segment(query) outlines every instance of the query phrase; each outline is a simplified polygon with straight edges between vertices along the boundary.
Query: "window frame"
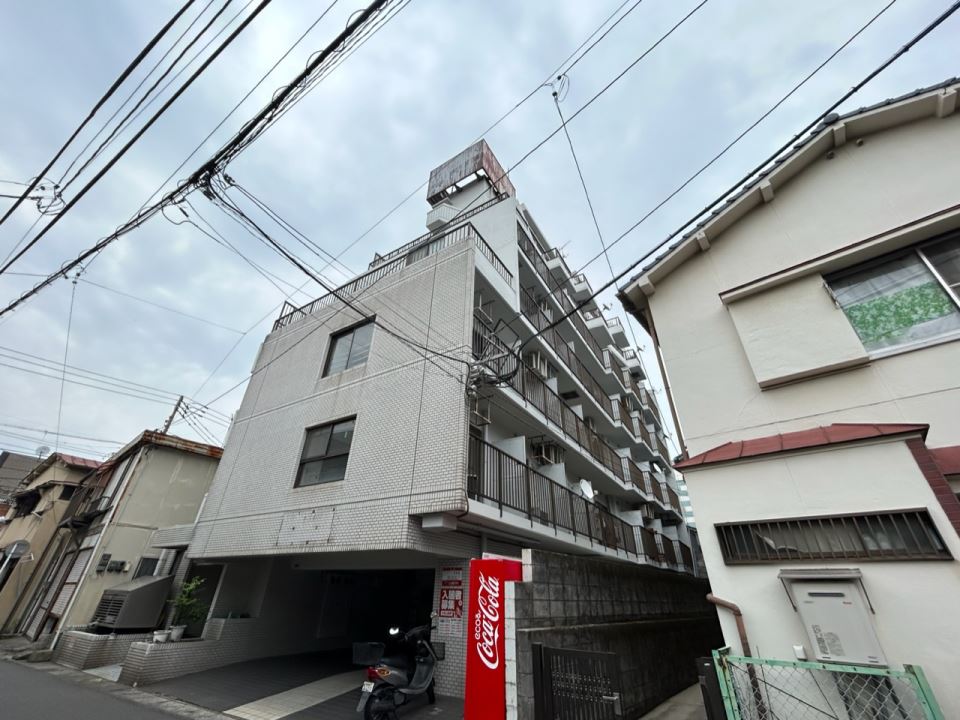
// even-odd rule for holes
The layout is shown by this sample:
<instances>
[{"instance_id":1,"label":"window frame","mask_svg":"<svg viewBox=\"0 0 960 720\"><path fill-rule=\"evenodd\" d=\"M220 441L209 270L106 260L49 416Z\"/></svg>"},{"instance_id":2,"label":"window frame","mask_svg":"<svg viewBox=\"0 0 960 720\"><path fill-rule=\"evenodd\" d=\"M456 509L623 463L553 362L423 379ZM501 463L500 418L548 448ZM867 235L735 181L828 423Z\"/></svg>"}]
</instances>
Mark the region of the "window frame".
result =
<instances>
[{"instance_id":1,"label":"window frame","mask_svg":"<svg viewBox=\"0 0 960 720\"><path fill-rule=\"evenodd\" d=\"M371 329L370 346L366 358L363 363L359 363L351 366L347 365L341 370L331 372L330 365L334 355L334 349L338 340L348 335L351 335L361 328L367 325L375 325L376 319L376 315L372 315L336 331L330 334L325 359L322 366L321 378L331 377L366 364L369 359L373 341L373 332ZM353 345L353 340L351 337L351 346L348 351L347 360L348 364Z\"/></svg>"},{"instance_id":2,"label":"window frame","mask_svg":"<svg viewBox=\"0 0 960 720\"><path fill-rule=\"evenodd\" d=\"M347 466L344 467L344 476L336 480L306 484L302 483L303 469L306 464L322 460L345 457L349 463L350 451L352 447L353 436L356 432L357 416L351 415L309 427L304 430L300 454L297 467L294 488L305 488L322 486L344 481L346 474ZM352 420L354 426L352 431L350 445L346 453L327 454L305 457L310 434L328 427L332 430L328 439L325 453L329 452L330 443L333 433L333 427Z\"/></svg>"},{"instance_id":3,"label":"window frame","mask_svg":"<svg viewBox=\"0 0 960 720\"><path fill-rule=\"evenodd\" d=\"M954 561L953 556L928 508L919 507L893 510L875 510L852 513L762 519L714 523L714 529L724 564L729 566L775 564L818 561ZM881 532L887 532L882 519L889 518L888 524L892 525L894 516L904 521L911 517L920 523L931 551L920 549L912 550L908 548L870 549L864 541L864 537L876 538L876 529L871 523L878 525ZM750 547L760 548L763 538L752 539L753 529L766 525L782 534L792 534L794 539L804 540L808 546L816 545L817 550L800 550L796 547L770 548L763 555ZM841 528L835 537L842 550L822 548L821 541L826 543L834 539L824 534L825 529L836 530L835 521ZM844 541L854 537L862 548L846 547ZM894 524L894 528L904 542L907 538ZM810 529L820 532L804 536L802 531ZM914 541L919 540L913 530L907 527ZM866 525L869 532L864 533L858 523Z\"/></svg>"},{"instance_id":4,"label":"window frame","mask_svg":"<svg viewBox=\"0 0 960 720\"><path fill-rule=\"evenodd\" d=\"M823 282L835 304L844 314L859 339L859 334L838 299L833 284L849 276L881 266L901 258L912 256L918 259L960 313L960 298L923 251L926 247L951 239L960 240L960 230L955 230L931 237L924 240L823 276ZM937 336L913 341L874 350L869 350L864 344L864 350L870 359L877 359L910 351L954 341L960 339L960 329Z\"/></svg>"}]
</instances>

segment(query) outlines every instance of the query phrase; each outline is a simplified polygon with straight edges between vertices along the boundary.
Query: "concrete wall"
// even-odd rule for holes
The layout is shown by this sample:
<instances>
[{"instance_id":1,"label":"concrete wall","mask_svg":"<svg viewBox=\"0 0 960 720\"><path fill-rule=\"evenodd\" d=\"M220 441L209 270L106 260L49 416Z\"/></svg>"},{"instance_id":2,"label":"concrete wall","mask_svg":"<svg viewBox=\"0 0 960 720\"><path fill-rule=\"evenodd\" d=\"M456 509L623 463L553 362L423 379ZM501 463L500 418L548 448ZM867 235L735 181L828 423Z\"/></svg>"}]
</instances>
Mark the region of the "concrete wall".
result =
<instances>
[{"instance_id":1,"label":"concrete wall","mask_svg":"<svg viewBox=\"0 0 960 720\"><path fill-rule=\"evenodd\" d=\"M717 647L721 637L713 610L704 598L709 589L706 581L679 574L607 561L524 549L524 582L506 585L508 718L534 719L533 643L557 648L617 653L625 718L635 718L697 680L696 658Z\"/></svg>"},{"instance_id":2,"label":"concrete wall","mask_svg":"<svg viewBox=\"0 0 960 720\"><path fill-rule=\"evenodd\" d=\"M374 331L369 360L363 365L329 377L321 377L331 333L358 320L354 310L331 308L267 336L256 367L269 366L251 379L189 551L194 558L400 548L410 545L408 515L420 513L465 510L467 408L463 365L439 359L427 363L421 354L378 327ZM463 356L469 355L474 265L473 243L460 243L380 280L360 297L364 311L416 342ZM309 487L294 488L306 428L353 415L357 418L345 481Z\"/></svg>"},{"instance_id":3,"label":"concrete wall","mask_svg":"<svg viewBox=\"0 0 960 720\"><path fill-rule=\"evenodd\" d=\"M725 566L714 525L718 523L900 509L927 508L953 557L960 557L960 540L903 440L842 447L826 451L808 452L689 470L685 477L701 531L700 539L714 593L741 606L755 654L793 660L792 645L808 645L800 618L794 611L777 575L784 563ZM960 565L955 561L862 562L854 560L791 562L788 567L857 567L862 571L864 585L876 612L872 622L890 665L917 664L923 667L947 717L960 717L960 698L953 667L960 641L960 626L952 611L960 594ZM741 651L732 615L720 613L725 639L737 652Z\"/></svg>"},{"instance_id":4,"label":"concrete wall","mask_svg":"<svg viewBox=\"0 0 960 720\"><path fill-rule=\"evenodd\" d=\"M816 290L785 302L784 290L768 291L748 300L755 308L776 307L783 310L779 328L758 316L735 323L736 309L723 306L719 293L910 223L956 204L954 169L960 160L960 113L941 119L925 119L868 137L862 147L850 142L836 149L833 159L821 158L776 191L776 196L711 241L709 250L697 254L659 282L649 300L660 345L689 452L695 454L726 441L838 422L930 422L930 447L960 443L960 427L956 422L960 394L954 370L960 363L960 341L873 360L864 366L764 390L757 380L789 374L789 368L831 368L837 361L856 357L846 342L836 341L846 319L819 287L819 271L806 283ZM797 343L790 331L800 319L819 342L802 344L803 358L783 358ZM751 358L767 359L757 368L751 367Z\"/></svg>"}]
</instances>

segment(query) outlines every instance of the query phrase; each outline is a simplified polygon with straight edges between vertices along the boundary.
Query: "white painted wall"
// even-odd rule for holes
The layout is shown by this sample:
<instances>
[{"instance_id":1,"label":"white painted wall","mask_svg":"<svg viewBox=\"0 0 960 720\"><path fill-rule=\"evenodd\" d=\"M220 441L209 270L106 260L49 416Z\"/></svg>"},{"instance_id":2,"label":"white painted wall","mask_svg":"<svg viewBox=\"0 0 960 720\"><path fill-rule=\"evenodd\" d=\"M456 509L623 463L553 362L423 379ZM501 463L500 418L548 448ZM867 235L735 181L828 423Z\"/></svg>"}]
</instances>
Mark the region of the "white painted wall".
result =
<instances>
[{"instance_id":1,"label":"white painted wall","mask_svg":"<svg viewBox=\"0 0 960 720\"><path fill-rule=\"evenodd\" d=\"M928 422L931 426L928 444L933 447L960 443L960 383L955 368L960 367L960 341L870 361L868 365L783 386L762 389L749 357L761 358L760 379L858 357L845 343L837 343L838 320L845 321L843 314L818 293L808 293L799 301L785 290L765 292L745 302L761 308L782 307L783 331L778 333L776 323L756 314L742 322L721 302L718 294L956 205L956 169L960 164L960 113L944 118L928 118L867 137L862 147L851 141L836 149L834 159L821 158L778 190L772 201L757 208L711 242L711 246L657 282L649 303L689 453L696 454L724 442L837 422ZM799 348L789 329L802 317L808 332L818 332L821 342ZM817 287L820 274L814 274L805 287ZM960 216L950 220L960 227Z\"/></svg>"},{"instance_id":2,"label":"white painted wall","mask_svg":"<svg viewBox=\"0 0 960 720\"><path fill-rule=\"evenodd\" d=\"M858 567L877 614L872 618L881 645L892 667L906 663L922 665L948 718L960 717L960 689L956 682L955 663L960 645L960 625L955 612L960 594L960 565L955 561L902 561L898 562L820 561L727 566L723 561L713 524L803 516L920 508L927 508L952 555L960 558L960 542L903 440L865 443L688 470L685 477L697 515L701 543L713 593L741 606L754 654L793 660L792 645L808 643L799 616L795 613L777 576L781 568ZM719 612L726 642L739 652L739 642L732 615Z\"/></svg>"}]
</instances>

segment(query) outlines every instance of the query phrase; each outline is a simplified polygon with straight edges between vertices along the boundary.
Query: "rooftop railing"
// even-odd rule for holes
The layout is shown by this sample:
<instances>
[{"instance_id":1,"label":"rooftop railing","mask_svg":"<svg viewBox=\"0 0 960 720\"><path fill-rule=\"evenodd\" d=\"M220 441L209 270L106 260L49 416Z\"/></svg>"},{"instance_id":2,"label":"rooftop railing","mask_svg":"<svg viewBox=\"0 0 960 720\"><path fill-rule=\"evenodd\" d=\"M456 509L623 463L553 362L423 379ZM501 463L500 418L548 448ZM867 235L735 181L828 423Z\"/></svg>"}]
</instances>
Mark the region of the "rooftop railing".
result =
<instances>
[{"instance_id":1,"label":"rooftop railing","mask_svg":"<svg viewBox=\"0 0 960 720\"><path fill-rule=\"evenodd\" d=\"M374 258L369 265L370 270L395 258L405 255L423 243L440 234L448 232L452 229L445 226L437 230L428 232L393 250L383 255L375 254ZM498 197L487 201L467 211L457 214L451 222L458 227L471 217L502 201L506 197Z\"/></svg>"},{"instance_id":2,"label":"rooftop railing","mask_svg":"<svg viewBox=\"0 0 960 720\"><path fill-rule=\"evenodd\" d=\"M280 316L274 324L274 331L286 326L297 320L307 317L323 308L332 306L344 300L349 301L380 280L434 254L463 241L472 241L478 250L493 263L495 269L512 285L512 274L500 260L482 237L470 223L466 223L435 237L429 241L408 249L406 253L387 262L339 287L335 290L300 307L296 307L285 302Z\"/></svg>"}]
</instances>

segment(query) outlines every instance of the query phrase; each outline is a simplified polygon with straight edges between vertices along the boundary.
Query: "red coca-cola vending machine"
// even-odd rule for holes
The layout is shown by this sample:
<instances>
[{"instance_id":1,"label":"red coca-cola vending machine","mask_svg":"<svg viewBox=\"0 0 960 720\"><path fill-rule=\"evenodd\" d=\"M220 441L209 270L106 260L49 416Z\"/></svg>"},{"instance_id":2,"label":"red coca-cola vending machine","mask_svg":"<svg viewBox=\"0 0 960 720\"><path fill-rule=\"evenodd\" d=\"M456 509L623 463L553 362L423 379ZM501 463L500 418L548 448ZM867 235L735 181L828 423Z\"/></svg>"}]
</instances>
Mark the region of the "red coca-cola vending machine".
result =
<instances>
[{"instance_id":1,"label":"red coca-cola vending machine","mask_svg":"<svg viewBox=\"0 0 960 720\"><path fill-rule=\"evenodd\" d=\"M522 580L522 564L518 560L499 558L472 559L470 563L468 626L464 720L504 720L506 713L505 672L505 587L507 582Z\"/></svg>"}]
</instances>

